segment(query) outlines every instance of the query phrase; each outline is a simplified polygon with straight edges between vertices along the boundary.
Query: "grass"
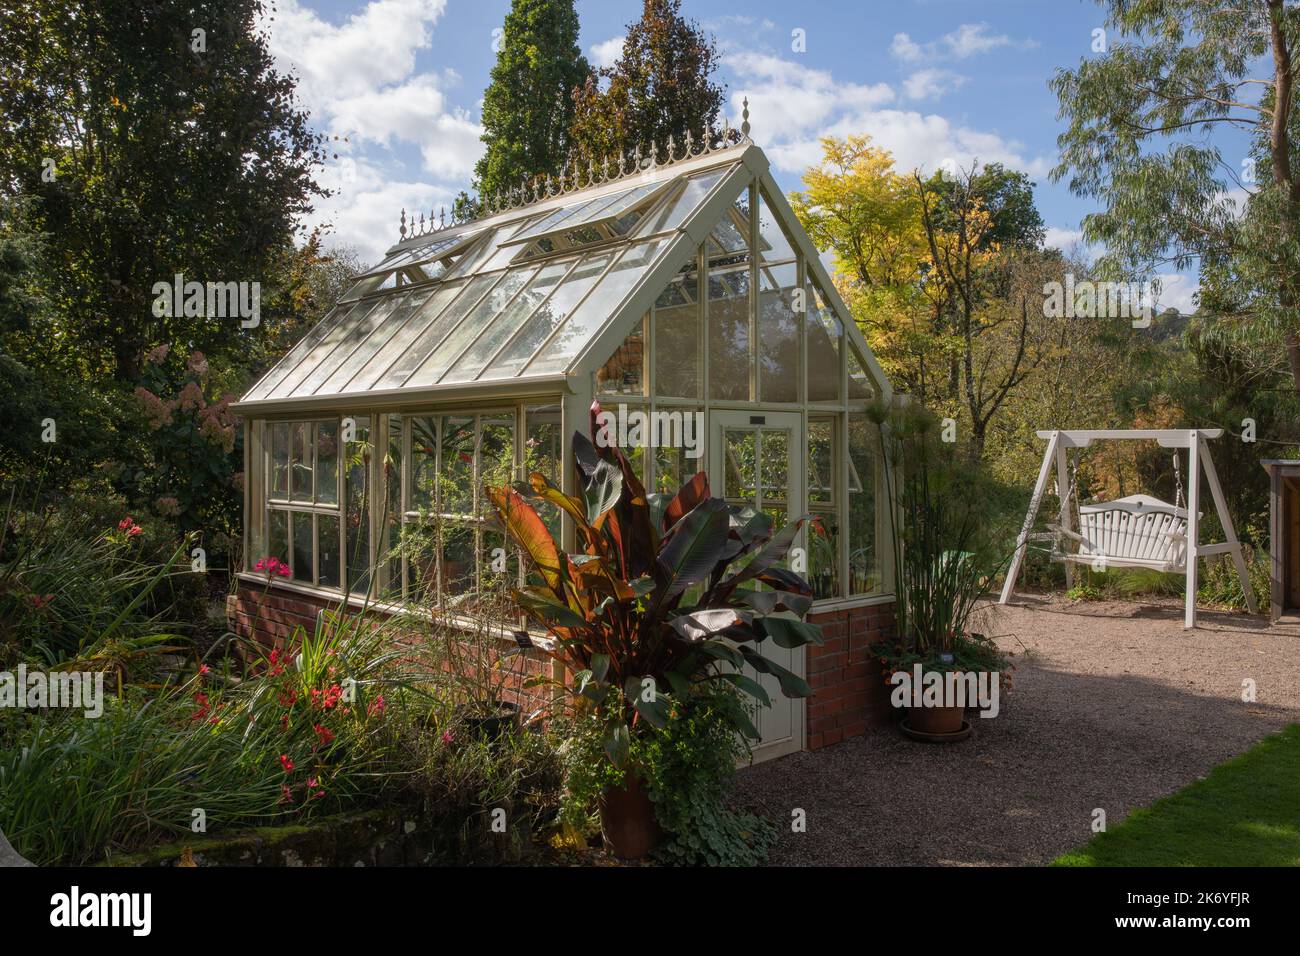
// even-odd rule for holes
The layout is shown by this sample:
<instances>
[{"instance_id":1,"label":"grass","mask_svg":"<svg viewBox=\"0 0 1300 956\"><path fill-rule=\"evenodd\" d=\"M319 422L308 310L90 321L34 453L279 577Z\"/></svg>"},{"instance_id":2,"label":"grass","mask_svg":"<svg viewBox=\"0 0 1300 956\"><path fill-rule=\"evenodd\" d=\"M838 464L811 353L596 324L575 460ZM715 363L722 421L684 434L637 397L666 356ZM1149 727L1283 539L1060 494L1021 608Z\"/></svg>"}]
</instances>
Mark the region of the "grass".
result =
<instances>
[{"instance_id":1,"label":"grass","mask_svg":"<svg viewBox=\"0 0 1300 956\"><path fill-rule=\"evenodd\" d=\"M1300 866L1300 725L1294 725L1262 741L1249 751L1213 769L1207 777L1132 814L1119 825L1093 838L1088 844L1053 861L1054 866Z\"/></svg>"}]
</instances>

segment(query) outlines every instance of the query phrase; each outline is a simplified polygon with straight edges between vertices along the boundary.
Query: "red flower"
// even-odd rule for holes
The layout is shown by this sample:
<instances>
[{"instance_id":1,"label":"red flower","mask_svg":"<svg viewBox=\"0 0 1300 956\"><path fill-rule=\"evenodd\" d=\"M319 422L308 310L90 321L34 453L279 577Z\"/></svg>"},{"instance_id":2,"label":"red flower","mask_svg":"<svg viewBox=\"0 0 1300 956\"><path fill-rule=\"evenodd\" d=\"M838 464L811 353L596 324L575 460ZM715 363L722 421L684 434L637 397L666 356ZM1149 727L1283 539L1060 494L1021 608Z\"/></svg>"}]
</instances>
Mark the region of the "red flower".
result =
<instances>
[{"instance_id":1,"label":"red flower","mask_svg":"<svg viewBox=\"0 0 1300 956\"><path fill-rule=\"evenodd\" d=\"M194 695L195 702L199 704L199 708L191 715L191 719L196 721L206 717L209 712L209 696L201 692Z\"/></svg>"},{"instance_id":2,"label":"red flower","mask_svg":"<svg viewBox=\"0 0 1300 956\"><path fill-rule=\"evenodd\" d=\"M282 796L280 802L283 803L292 803L293 801L292 790L286 785L281 785Z\"/></svg>"},{"instance_id":3,"label":"red flower","mask_svg":"<svg viewBox=\"0 0 1300 956\"><path fill-rule=\"evenodd\" d=\"M372 717L383 713L385 709L385 701L383 696L379 695L370 705L368 709L368 715Z\"/></svg>"},{"instance_id":4,"label":"red flower","mask_svg":"<svg viewBox=\"0 0 1300 956\"><path fill-rule=\"evenodd\" d=\"M118 529L125 531L129 529L134 525L134 519L130 516L126 516L118 523Z\"/></svg>"},{"instance_id":5,"label":"red flower","mask_svg":"<svg viewBox=\"0 0 1300 956\"><path fill-rule=\"evenodd\" d=\"M208 674L212 671L209 666L205 664L202 664L199 669L199 674L204 675Z\"/></svg>"},{"instance_id":6,"label":"red flower","mask_svg":"<svg viewBox=\"0 0 1300 956\"><path fill-rule=\"evenodd\" d=\"M449 744L453 741L454 737L450 730L444 730L441 738L444 743Z\"/></svg>"},{"instance_id":7,"label":"red flower","mask_svg":"<svg viewBox=\"0 0 1300 956\"><path fill-rule=\"evenodd\" d=\"M279 758L283 768L286 772L294 771L295 765L292 759L286 754L282 754Z\"/></svg>"},{"instance_id":8,"label":"red flower","mask_svg":"<svg viewBox=\"0 0 1300 956\"><path fill-rule=\"evenodd\" d=\"M328 746L335 738L335 734L328 728L318 723L313 725L313 729L318 737L318 747Z\"/></svg>"},{"instance_id":9,"label":"red flower","mask_svg":"<svg viewBox=\"0 0 1300 956\"><path fill-rule=\"evenodd\" d=\"M142 528L137 525L134 525L126 531L129 537L133 537L137 536L142 533Z\"/></svg>"}]
</instances>

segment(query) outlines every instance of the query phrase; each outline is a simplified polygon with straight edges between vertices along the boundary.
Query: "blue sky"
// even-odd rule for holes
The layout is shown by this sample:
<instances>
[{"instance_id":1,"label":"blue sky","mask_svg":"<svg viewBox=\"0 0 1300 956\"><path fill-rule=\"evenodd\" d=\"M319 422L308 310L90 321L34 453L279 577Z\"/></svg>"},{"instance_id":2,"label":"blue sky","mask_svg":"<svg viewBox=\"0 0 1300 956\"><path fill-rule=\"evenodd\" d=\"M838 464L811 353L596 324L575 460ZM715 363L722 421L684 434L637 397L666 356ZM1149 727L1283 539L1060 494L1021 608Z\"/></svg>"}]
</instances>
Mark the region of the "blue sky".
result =
<instances>
[{"instance_id":1,"label":"blue sky","mask_svg":"<svg viewBox=\"0 0 1300 956\"><path fill-rule=\"evenodd\" d=\"M818 137L862 132L893 152L900 169L997 161L1031 174L1051 243L1065 247L1076 240L1080 218L1092 207L1046 175L1056 162L1057 102L1046 83L1054 71L1092 55L1093 30L1103 25L1102 8L1091 0L862 0L856 2L683 0L683 12L713 32L723 56L719 79L727 86L728 112L738 124L741 99L749 96L754 139L768 154L778 180L787 190L800 188L800 172L819 157ZM322 180L339 194L321 205L315 220L332 222L335 240L356 246L364 259L376 259L396 237L399 211L437 209L467 185L481 146L478 139L481 97L495 57L493 43L510 3L504 0L279 0L270 27L272 48L281 66L299 74L301 94L319 131L339 138ZM640 0L579 0L583 50L594 63L613 62L628 23L640 17ZM1195 276L1167 276L1160 304L1190 309ZM794 50L796 30L803 31L805 51Z\"/></svg>"}]
</instances>

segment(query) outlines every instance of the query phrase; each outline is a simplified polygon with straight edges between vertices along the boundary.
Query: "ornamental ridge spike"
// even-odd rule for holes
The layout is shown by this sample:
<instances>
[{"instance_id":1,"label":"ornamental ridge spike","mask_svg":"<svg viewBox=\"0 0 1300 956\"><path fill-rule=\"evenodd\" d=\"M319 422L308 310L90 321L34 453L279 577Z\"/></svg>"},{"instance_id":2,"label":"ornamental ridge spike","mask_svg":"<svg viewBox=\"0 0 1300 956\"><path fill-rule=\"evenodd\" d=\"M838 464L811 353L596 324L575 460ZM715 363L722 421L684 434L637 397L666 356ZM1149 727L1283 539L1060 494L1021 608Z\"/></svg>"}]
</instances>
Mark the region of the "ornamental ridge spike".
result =
<instances>
[{"instance_id":1,"label":"ornamental ridge spike","mask_svg":"<svg viewBox=\"0 0 1300 956\"><path fill-rule=\"evenodd\" d=\"M749 106L747 96L742 101L742 117L741 134L745 139L749 139L751 127L749 120Z\"/></svg>"},{"instance_id":2,"label":"ornamental ridge spike","mask_svg":"<svg viewBox=\"0 0 1300 956\"><path fill-rule=\"evenodd\" d=\"M400 225L400 235L403 239L407 236L406 213L404 207L401 212Z\"/></svg>"}]
</instances>

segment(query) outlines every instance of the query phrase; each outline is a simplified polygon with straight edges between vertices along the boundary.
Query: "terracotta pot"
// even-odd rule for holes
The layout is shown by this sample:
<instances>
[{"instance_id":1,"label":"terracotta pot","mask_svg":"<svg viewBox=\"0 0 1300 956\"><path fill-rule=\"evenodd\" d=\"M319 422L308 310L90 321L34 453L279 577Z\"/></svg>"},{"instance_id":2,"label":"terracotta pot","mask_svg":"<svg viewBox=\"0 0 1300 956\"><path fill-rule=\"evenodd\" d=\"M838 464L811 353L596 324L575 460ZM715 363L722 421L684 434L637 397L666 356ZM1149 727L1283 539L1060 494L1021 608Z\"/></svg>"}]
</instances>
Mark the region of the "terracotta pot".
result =
<instances>
[{"instance_id":1,"label":"terracotta pot","mask_svg":"<svg viewBox=\"0 0 1300 956\"><path fill-rule=\"evenodd\" d=\"M654 806L640 778L634 773L630 772L625 775L624 787L608 787L601 796L599 808L602 834L607 849L621 859L639 859L649 854L662 841L663 833L656 820Z\"/></svg>"},{"instance_id":2,"label":"terracotta pot","mask_svg":"<svg viewBox=\"0 0 1300 956\"><path fill-rule=\"evenodd\" d=\"M948 706L944 707L913 707L908 710L908 725L914 731L931 734L945 734L956 733L962 729L964 718L964 708L960 706Z\"/></svg>"}]
</instances>

